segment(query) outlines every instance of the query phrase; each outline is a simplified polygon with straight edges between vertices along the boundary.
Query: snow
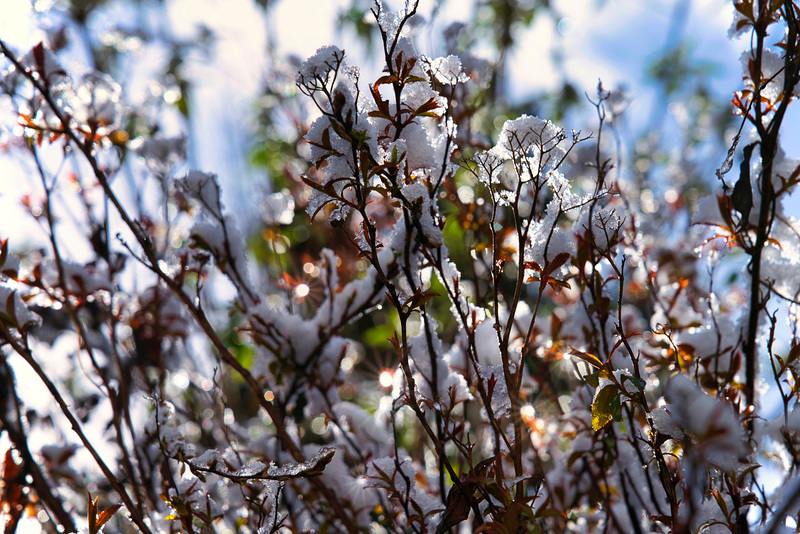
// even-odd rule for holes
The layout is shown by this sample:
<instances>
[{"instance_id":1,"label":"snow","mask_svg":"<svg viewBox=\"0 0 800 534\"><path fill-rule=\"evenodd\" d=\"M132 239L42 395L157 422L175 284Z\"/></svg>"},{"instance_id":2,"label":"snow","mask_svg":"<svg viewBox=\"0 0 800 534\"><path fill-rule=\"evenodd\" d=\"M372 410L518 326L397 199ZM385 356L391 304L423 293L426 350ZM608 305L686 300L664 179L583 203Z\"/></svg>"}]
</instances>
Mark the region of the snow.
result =
<instances>
[{"instance_id":1,"label":"snow","mask_svg":"<svg viewBox=\"0 0 800 534\"><path fill-rule=\"evenodd\" d=\"M478 176L480 181L489 188L500 183L500 179L501 171L505 163L505 157L504 150L497 146L494 146L490 150L478 152L475 156L474 159L478 166L479 173Z\"/></svg>"},{"instance_id":2,"label":"snow","mask_svg":"<svg viewBox=\"0 0 800 534\"><path fill-rule=\"evenodd\" d=\"M797 266L800 261L800 222L793 215L783 215L774 225L771 236L780 246L770 244L764 248L762 255L762 277L773 281L776 290L785 296L793 296L800 286L800 270Z\"/></svg>"},{"instance_id":3,"label":"snow","mask_svg":"<svg viewBox=\"0 0 800 534\"><path fill-rule=\"evenodd\" d=\"M393 495L407 495L410 502L415 503L421 509L423 518L444 508L441 501L432 497L416 486L416 471L411 459L407 458L397 461L393 458L387 456L372 460L367 470L367 478L372 480L369 486L388 489L394 491Z\"/></svg>"},{"instance_id":4,"label":"snow","mask_svg":"<svg viewBox=\"0 0 800 534\"><path fill-rule=\"evenodd\" d=\"M458 83L464 83L469 79L463 72L460 58L455 55L448 55L450 56L437 58L431 61L431 70L438 82L447 85L454 85Z\"/></svg>"},{"instance_id":5,"label":"snow","mask_svg":"<svg viewBox=\"0 0 800 534\"><path fill-rule=\"evenodd\" d=\"M322 447L313 457L301 463L287 463L280 467L271 462L268 466L259 461L249 463L232 472L230 471L222 454L216 449L208 450L200 456L188 461L189 465L202 471L207 471L236 479L266 479L278 481L293 478L319 475L333 457L336 449L329 447Z\"/></svg>"},{"instance_id":6,"label":"snow","mask_svg":"<svg viewBox=\"0 0 800 534\"><path fill-rule=\"evenodd\" d=\"M531 166L537 169L542 158L549 160L560 160L565 151L557 146L564 137L564 132L551 122L527 115L523 115L516 119L506 121L499 135L497 144L501 156L510 159L525 155L536 163ZM549 152L549 157L545 156Z\"/></svg>"},{"instance_id":7,"label":"snow","mask_svg":"<svg viewBox=\"0 0 800 534\"><path fill-rule=\"evenodd\" d=\"M615 208L609 207L605 207L600 210L596 210L593 214L591 226L588 220L590 213L589 209L583 210L573 226L576 233L587 233L591 232L594 241L599 249L604 250L610 245L612 240L622 228L624 221L623 217L619 214Z\"/></svg>"},{"instance_id":8,"label":"snow","mask_svg":"<svg viewBox=\"0 0 800 534\"><path fill-rule=\"evenodd\" d=\"M243 466L232 474L237 477L250 478L258 477L267 467L263 462L256 461Z\"/></svg>"},{"instance_id":9,"label":"snow","mask_svg":"<svg viewBox=\"0 0 800 534\"><path fill-rule=\"evenodd\" d=\"M437 224L433 217L432 204L429 191L427 185L422 181L417 181L412 184L406 186L401 189L402 194L411 205L415 207L415 214L427 241L428 245L432 247L437 247L442 245L444 241L442 231Z\"/></svg>"},{"instance_id":10,"label":"snow","mask_svg":"<svg viewBox=\"0 0 800 534\"><path fill-rule=\"evenodd\" d=\"M22 300L19 291L15 288L13 288L5 283L0 283L0 314L5 315L7 311L13 311L15 318L14 325L24 329L25 328L32 325L37 325L41 323L41 317L28 309Z\"/></svg>"},{"instance_id":11,"label":"snow","mask_svg":"<svg viewBox=\"0 0 800 534\"><path fill-rule=\"evenodd\" d=\"M448 287L448 295L451 299L451 304L450 311L457 320L461 329L474 326L485 318L486 314L484 309L475 305L468 300L466 296L466 290L461 281L461 274L456 266L449 257L449 253L446 245L442 245L439 249L441 256L442 272L437 271L436 274L443 286ZM468 324L463 324L462 312Z\"/></svg>"},{"instance_id":12,"label":"snow","mask_svg":"<svg viewBox=\"0 0 800 534\"><path fill-rule=\"evenodd\" d=\"M335 179L354 176L357 168L352 158L350 142L339 136L331 126L331 119L325 115L314 120L305 137L310 146L310 160L317 167L318 173L322 178L321 185L325 185ZM330 217L330 221L344 220L349 212L349 206L323 192L313 190L311 198L308 203L306 210L309 216L313 218L322 207L329 203L333 204L335 208ZM343 194L348 180L337 180L333 186L334 191L337 196Z\"/></svg>"},{"instance_id":13,"label":"snow","mask_svg":"<svg viewBox=\"0 0 800 534\"><path fill-rule=\"evenodd\" d=\"M449 409L461 402L472 398L465 377L454 367L448 364L453 360L458 360L454 353L461 353L456 346L452 347L449 354L444 355L441 339L437 333L437 322L429 316L424 316L421 320L419 333L408 340L409 353L411 357L416 385L422 397L436 401L439 411L443 406ZM438 381L436 388L438 396L433 393L433 376L432 361L436 367L436 374ZM428 336L429 332L431 340L429 347Z\"/></svg>"},{"instance_id":14,"label":"snow","mask_svg":"<svg viewBox=\"0 0 800 534\"><path fill-rule=\"evenodd\" d=\"M65 260L61 260L61 267L64 278L64 283L69 292L83 296L92 294L98 291L111 289L107 274L102 272L105 269L98 269L97 265L92 262L84 265ZM45 279L50 286L55 286L59 285L59 273L58 266L54 259L46 259L44 266L44 273Z\"/></svg>"},{"instance_id":15,"label":"snow","mask_svg":"<svg viewBox=\"0 0 800 534\"><path fill-rule=\"evenodd\" d=\"M146 164L151 171L158 175L165 175L171 171L175 166L186 158L187 140L186 136L181 135L174 137L169 137L157 136L149 137L141 141L136 151L139 156L144 159Z\"/></svg>"},{"instance_id":16,"label":"snow","mask_svg":"<svg viewBox=\"0 0 800 534\"><path fill-rule=\"evenodd\" d=\"M418 208L417 219L429 244L437 246L442 265L441 282L454 293L452 312L464 312L458 319L461 329L449 351L445 352L433 323L422 323L433 333L432 344L420 333L407 341L421 396L430 396L432 369L439 373L438 391L456 391L455 400L471 398L466 380L455 367L465 364L464 347L468 329L474 328L481 377L486 385L493 374L497 382L492 400L502 413L506 408L507 393L493 317L487 319L485 310L467 302L461 283L461 276L443 244L433 184L442 164L448 165L447 140L456 135L453 123L435 124L435 119L422 118L406 127L399 142L377 149L377 132L387 121L354 116L357 104L351 78L341 70L335 85L333 70L342 68L343 52L335 47L323 47L303 64L298 79L334 85L333 93L344 97L334 105L345 122L351 117L367 130L369 150L384 162L395 146L405 157L401 166L403 195ZM337 274L335 253L327 250L322 253L327 266L323 280L325 299L310 319L274 306L244 306L255 331L269 340L280 357L293 358L294 364L308 368L308 375L332 390L334 418L352 431L369 458L379 456L368 468L374 478L381 467L399 481L427 513L442 504L422 491L423 469L419 460L403 459L399 469L396 459L381 456L390 446L388 394L380 398L381 408L373 414L360 405L336 399L339 359L354 343L333 333L355 312L375 306L384 298L374 269L368 269L364 278L342 285ZM574 254L577 229L592 229L600 247L611 244L601 225L613 232L623 221L612 209L597 210L592 221L586 211L581 224L568 229L557 224L564 211L575 208L580 199L572 193L567 177L551 168L564 150L557 145L564 132L551 123L530 116L506 122L496 147L477 156L481 182L491 186L544 180L554 195L543 220L533 223L529 242L516 244L525 251L517 260L532 258L543 265L560 253ZM672 378L667 387L670 405L653 410L651 425L665 434L695 442L701 457L731 471L730 458L742 457L741 421L726 402L711 397L683 376ZM247 284L244 240L231 218L224 216L216 176L193 171L179 183L202 206L204 214L191 230L197 241L215 253L220 267L242 291ZM308 462L278 466L256 461L239 468L233 475L246 478L262 476L266 470L279 479L315 474L329 461L329 478L341 476L340 485L363 492L364 476L352 476L344 451L333 460L333 449L319 449ZM324 181L359 175L350 155L351 144L333 131L329 117L316 121L307 139L322 144L323 135L330 136L330 147L310 146ZM677 343L694 345L696 355L712 356L717 349L709 315L692 308L697 302L679 297L674 309L660 311L665 323L672 319L700 321L694 329L675 334ZM782 250L770 246L764 256L764 273L796 284L798 277L789 272L799 253L793 244L782 244ZM264 221L270 224L292 224L295 200L285 191L273 194L264 203ZM452 55L431 61L431 71L437 82L446 86L465 81L460 57ZM141 146L140 154L151 165L169 167L181 149L177 139ZM408 230L399 223L388 239L393 244L379 251L379 263L386 273L395 271ZM183 432L173 419L173 408L164 405L159 423L170 452L182 446ZM105 290L102 272L96 278L87 265L69 266L70 277L86 291ZM580 308L565 321L562 336L579 336L583 326L594 327L586 311ZM224 460L232 455L211 449L192 461L197 466L229 471ZM415 105L437 97L425 81L408 85L404 98ZM574 393L575 420L585 419L592 398L584 387ZM100 104L90 113L104 121L116 119L116 111L87 92L89 105ZM397 31L403 13L383 14L381 23L386 31ZM665 289L656 300L676 302L677 289L657 280L657 286ZM174 300L164 303L165 316L181 320L181 306ZM591 436L580 435L570 444L591 451L596 444ZM723 317L718 322L724 337L736 337L735 324ZM417 57L409 40L402 39L395 54ZM423 273L412 256L411 265L401 265L424 283ZM332 220L342 220L349 214L342 203L335 205ZM512 161L533 166L534 172L512 173ZM309 205L314 211L331 199L317 194ZM797 429L799 417L792 411L787 426ZM613 373L626 389L629 385L621 369ZM298 428L290 420L288 432L300 442ZM636 462L620 454L616 468ZM777 71L774 56L765 63L765 70ZM434 409L446 411L447 400L440 398ZM323 406L328 397L320 394L312 406ZM530 310L521 305L515 318L522 319ZM259 347L258 360L269 359L266 348ZM269 484L268 494L277 496L279 485ZM556 303L558 313L568 309L563 300ZM405 280L403 289L407 296L413 284ZM332 432L337 448L343 434ZM258 361L255 367L266 372L270 367ZM572 485L585 491L584 478ZM692 446L684 448L686 459L694 453ZM347 194L343 181L336 193ZM631 453L622 442L617 450ZM428 76L416 66L415 75ZM558 447L547 454L558 456ZM15 310L20 296L14 295ZM509 313L501 307L497 314Z\"/></svg>"},{"instance_id":17,"label":"snow","mask_svg":"<svg viewBox=\"0 0 800 534\"><path fill-rule=\"evenodd\" d=\"M734 472L747 453L742 425L730 404L722 400L711 397L684 375L679 374L670 378L665 391L665 397L669 403L669 412L674 422L696 440L698 451L707 462L727 472Z\"/></svg>"},{"instance_id":18,"label":"snow","mask_svg":"<svg viewBox=\"0 0 800 534\"><path fill-rule=\"evenodd\" d=\"M178 180L178 186L182 188L187 194L199 202L202 208L213 218L218 220L222 219L222 213L223 207L220 198L221 194L217 176L212 173L206 173L192 169L183 179Z\"/></svg>"},{"instance_id":19,"label":"snow","mask_svg":"<svg viewBox=\"0 0 800 534\"><path fill-rule=\"evenodd\" d=\"M770 80L761 90L761 96L774 101L783 92L785 75L784 70L785 62L782 56L766 47L762 53L761 67L762 73L762 82ZM750 79L750 70L749 66L751 61L756 62L751 49L743 52L740 59L742 64L743 72L743 76Z\"/></svg>"},{"instance_id":20,"label":"snow","mask_svg":"<svg viewBox=\"0 0 800 534\"><path fill-rule=\"evenodd\" d=\"M67 79L66 72L59 63L55 55L51 50L44 48L42 57L43 61L40 65L36 58L35 49L32 49L19 59L20 64L30 70L39 72L39 75L43 78L52 86ZM23 74L17 71L15 67L12 65L0 75L1 83L4 88L13 89L23 81ZM43 67L40 71L39 66Z\"/></svg>"},{"instance_id":21,"label":"snow","mask_svg":"<svg viewBox=\"0 0 800 534\"><path fill-rule=\"evenodd\" d=\"M737 39L752 29L752 24L748 24L748 18L738 11L734 9L734 17L728 32L729 39Z\"/></svg>"},{"instance_id":22,"label":"snow","mask_svg":"<svg viewBox=\"0 0 800 534\"><path fill-rule=\"evenodd\" d=\"M239 297L248 305L254 304L254 297L249 276L244 237L238 230L233 216L227 215L214 222L197 222L190 228L190 236L198 247L209 251L213 254L221 271L225 273L239 292Z\"/></svg>"},{"instance_id":23,"label":"snow","mask_svg":"<svg viewBox=\"0 0 800 534\"><path fill-rule=\"evenodd\" d=\"M698 201L696 213L692 216L692 223L697 224L701 224L714 225L726 228L727 224L720 211L718 194L712 194L703 197Z\"/></svg>"},{"instance_id":24,"label":"snow","mask_svg":"<svg viewBox=\"0 0 800 534\"><path fill-rule=\"evenodd\" d=\"M399 461L392 457L387 456L372 460L369 465L367 471L367 477L376 481L370 485L380 487L389 487L385 479L387 478L392 482L392 486L402 494L406 492L408 488L406 480L414 481L414 469L412 459L406 458ZM397 468L399 463L399 471Z\"/></svg>"},{"instance_id":25,"label":"snow","mask_svg":"<svg viewBox=\"0 0 800 534\"><path fill-rule=\"evenodd\" d=\"M225 469L225 463L223 458L218 449L211 449L206 451L201 455L193 459L189 462L191 465L199 468L212 470L217 469Z\"/></svg>"},{"instance_id":26,"label":"snow","mask_svg":"<svg viewBox=\"0 0 800 534\"><path fill-rule=\"evenodd\" d=\"M347 430L352 429L353 433L361 439L368 438L380 444L386 444L390 442L391 438L391 433L386 421L371 414L356 404L346 401L341 401L333 407L332 410L341 427Z\"/></svg>"},{"instance_id":27,"label":"snow","mask_svg":"<svg viewBox=\"0 0 800 534\"><path fill-rule=\"evenodd\" d=\"M511 402L505 378L504 370L502 365L486 365L478 364L478 370L487 392L489 391L489 384L493 379L495 383L492 392L491 399L492 407L495 417L500 417L509 413L511 406ZM510 435L513 435L513 430Z\"/></svg>"},{"instance_id":28,"label":"snow","mask_svg":"<svg viewBox=\"0 0 800 534\"><path fill-rule=\"evenodd\" d=\"M738 337L737 324L730 316L717 313L714 318L709 313L704 318L703 326L688 329L679 333L676 339L681 345L689 345L694 348L694 357L708 362L708 366L711 371L723 376L729 372L732 359L731 354L735 341Z\"/></svg>"},{"instance_id":29,"label":"snow","mask_svg":"<svg viewBox=\"0 0 800 534\"><path fill-rule=\"evenodd\" d=\"M402 131L400 139L404 140L407 147L406 155L406 159L409 169L413 171L427 169L433 169L436 165L435 156L435 152L429 132L424 126L417 122L413 122L405 127Z\"/></svg>"},{"instance_id":30,"label":"snow","mask_svg":"<svg viewBox=\"0 0 800 534\"><path fill-rule=\"evenodd\" d=\"M321 79L324 83L332 71L338 68L344 57L344 52L337 47L332 45L321 47L310 57L303 63L297 76L297 82L301 84L306 83L310 83L315 78Z\"/></svg>"},{"instance_id":31,"label":"snow","mask_svg":"<svg viewBox=\"0 0 800 534\"><path fill-rule=\"evenodd\" d=\"M667 406L661 406L652 410L650 414L653 429L664 435L680 441L684 438L685 434L674 420Z\"/></svg>"},{"instance_id":32,"label":"snow","mask_svg":"<svg viewBox=\"0 0 800 534\"><path fill-rule=\"evenodd\" d=\"M480 322L475 329L474 335L475 341L475 349L478 360L482 365L489 366L499 366L503 363L499 347L499 341L493 318L487 318Z\"/></svg>"},{"instance_id":33,"label":"snow","mask_svg":"<svg viewBox=\"0 0 800 534\"><path fill-rule=\"evenodd\" d=\"M276 510L279 504L280 491L283 489L283 482L269 480L264 483L265 489L265 502L269 501L271 508L267 515L266 524L258 529L258 534L273 534L274 527L281 524L284 516Z\"/></svg>"},{"instance_id":34,"label":"snow","mask_svg":"<svg viewBox=\"0 0 800 534\"><path fill-rule=\"evenodd\" d=\"M191 227L190 234L199 246L212 252L216 255L224 254L224 235L220 227L214 224L206 222L197 222Z\"/></svg>"},{"instance_id":35,"label":"snow","mask_svg":"<svg viewBox=\"0 0 800 534\"><path fill-rule=\"evenodd\" d=\"M321 447L313 457L301 463L290 463L280 467L273 464L269 466L265 475L269 479L281 480L303 476L311 476L321 473L323 468L331 461L337 449L330 447Z\"/></svg>"},{"instance_id":36,"label":"snow","mask_svg":"<svg viewBox=\"0 0 800 534\"><path fill-rule=\"evenodd\" d=\"M103 73L89 72L78 77L64 89L61 95L64 110L76 120L82 123L96 122L103 126L112 128L119 124L120 116L119 108L121 93L121 87L108 75Z\"/></svg>"}]
</instances>

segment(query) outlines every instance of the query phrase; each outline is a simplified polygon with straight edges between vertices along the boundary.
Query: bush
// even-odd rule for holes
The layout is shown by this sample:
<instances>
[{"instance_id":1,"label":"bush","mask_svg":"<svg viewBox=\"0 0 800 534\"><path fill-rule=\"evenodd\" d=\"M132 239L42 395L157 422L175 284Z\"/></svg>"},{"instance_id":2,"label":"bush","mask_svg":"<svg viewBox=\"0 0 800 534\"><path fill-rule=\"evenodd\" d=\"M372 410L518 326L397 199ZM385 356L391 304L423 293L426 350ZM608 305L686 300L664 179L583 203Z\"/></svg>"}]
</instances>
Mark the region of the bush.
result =
<instances>
[{"instance_id":1,"label":"bush","mask_svg":"<svg viewBox=\"0 0 800 534\"><path fill-rule=\"evenodd\" d=\"M47 250L15 250L11 228L1 250L2 421L6 446L2 495L6 533L37 522L46 530L99 532L110 520L119 531L164 532L390 531L445 532L470 524L475 532L715 532L780 531L788 515L799 521L798 309L800 229L788 200L800 176L800 162L786 157L778 141L789 103L799 95L800 6L792 2L736 1L732 34L750 35L753 48L743 56L743 84L732 99L738 133L719 158L718 185L692 178L660 199L669 216L653 207L666 185L626 178L607 133L623 113L625 95L599 85L591 100L598 118L587 134L526 114L505 121L493 144L481 126L498 106L492 66L464 51L433 59L419 53L407 31L419 5L411 1L398 13L372 7L385 70L368 85L337 46L322 47L300 66L292 99L277 72L261 127L274 135L252 158L269 169L277 191L262 200L263 224L251 238L223 203L217 176L195 170L175 176L186 155L185 138L158 134L159 107L124 107L120 86L107 74L72 75L59 65L57 38L20 56L0 41L8 66L1 86L20 123L6 143L32 163L41 185L22 202L48 238ZM191 113L186 84L174 67L168 74L178 96L171 99L179 114ZM281 112L291 116L304 138L279 137ZM691 175L691 162L676 159L671 171ZM765 407L764 396L780 401L780 414ZM305 103L314 103L316 118L306 125ZM729 176L741 154L738 178Z\"/></svg>"}]
</instances>

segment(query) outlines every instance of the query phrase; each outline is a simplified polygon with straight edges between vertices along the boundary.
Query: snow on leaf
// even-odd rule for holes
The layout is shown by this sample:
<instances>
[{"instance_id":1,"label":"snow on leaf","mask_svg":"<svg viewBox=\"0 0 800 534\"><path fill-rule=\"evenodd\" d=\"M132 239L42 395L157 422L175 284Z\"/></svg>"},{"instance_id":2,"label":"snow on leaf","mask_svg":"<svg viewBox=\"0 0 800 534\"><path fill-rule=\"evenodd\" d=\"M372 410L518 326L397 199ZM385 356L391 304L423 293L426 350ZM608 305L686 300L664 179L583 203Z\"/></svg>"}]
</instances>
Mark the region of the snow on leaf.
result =
<instances>
[{"instance_id":1,"label":"snow on leaf","mask_svg":"<svg viewBox=\"0 0 800 534\"><path fill-rule=\"evenodd\" d=\"M430 247L437 247L443 245L443 236L442 231L438 226L432 215L432 204L429 191L425 183L421 181L417 181L410 185L404 187L402 191L405 197L414 207L414 215L417 219L424 234L424 237Z\"/></svg>"},{"instance_id":2,"label":"snow on leaf","mask_svg":"<svg viewBox=\"0 0 800 534\"><path fill-rule=\"evenodd\" d=\"M10 321L13 328L23 328L29 325L35 325L41 323L41 318L36 314L28 309L20 297L19 292L4 284L0 284L0 322Z\"/></svg>"},{"instance_id":3,"label":"snow on leaf","mask_svg":"<svg viewBox=\"0 0 800 534\"><path fill-rule=\"evenodd\" d=\"M775 100L780 96L783 91L784 85L784 59L778 54L767 48L762 51L761 60L761 74L762 76L761 83L767 83L761 90L761 96L770 100ZM749 78L751 73L750 69L751 63L755 61L754 51L750 50L746 50L742 54L740 58L743 67L744 77Z\"/></svg>"},{"instance_id":4,"label":"snow on leaf","mask_svg":"<svg viewBox=\"0 0 800 534\"><path fill-rule=\"evenodd\" d=\"M497 417L507 414L511 408L511 401L506 382L503 367L502 365L492 365L486 366L478 364L478 368L479 374L484 382L484 386L491 397L492 409Z\"/></svg>"},{"instance_id":5,"label":"snow on leaf","mask_svg":"<svg viewBox=\"0 0 800 534\"><path fill-rule=\"evenodd\" d=\"M267 517L266 523L257 530L258 534L271 534L276 530L275 526L280 526L283 520L283 515L275 509L278 507L280 497L284 484L283 482L269 480L264 483L265 489L265 502L270 502L271 510Z\"/></svg>"},{"instance_id":6,"label":"snow on leaf","mask_svg":"<svg viewBox=\"0 0 800 534\"><path fill-rule=\"evenodd\" d=\"M216 469L220 466L224 467L225 463L223 458L218 449L212 449L206 451L201 455L189 461L190 465L197 468L211 470Z\"/></svg>"},{"instance_id":7,"label":"snow on leaf","mask_svg":"<svg viewBox=\"0 0 800 534\"><path fill-rule=\"evenodd\" d=\"M653 430L657 431L663 435L679 440L683 439L685 435L683 431L675 422L667 406L660 406L651 411L650 416Z\"/></svg>"}]
</instances>

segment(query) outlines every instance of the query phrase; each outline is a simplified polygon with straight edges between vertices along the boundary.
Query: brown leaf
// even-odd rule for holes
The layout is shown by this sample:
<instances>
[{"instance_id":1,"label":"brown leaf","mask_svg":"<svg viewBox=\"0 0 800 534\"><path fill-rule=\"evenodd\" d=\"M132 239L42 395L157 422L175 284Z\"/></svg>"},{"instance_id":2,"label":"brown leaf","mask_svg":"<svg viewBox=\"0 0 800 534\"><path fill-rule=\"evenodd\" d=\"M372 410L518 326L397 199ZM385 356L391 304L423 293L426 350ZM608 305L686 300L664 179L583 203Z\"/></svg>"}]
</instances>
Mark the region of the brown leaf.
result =
<instances>
[{"instance_id":1,"label":"brown leaf","mask_svg":"<svg viewBox=\"0 0 800 534\"><path fill-rule=\"evenodd\" d=\"M599 369L603 367L603 362L596 356L592 354L578 350L574 348L570 347L570 354L577 357L582 360L594 367Z\"/></svg>"},{"instance_id":2,"label":"brown leaf","mask_svg":"<svg viewBox=\"0 0 800 534\"><path fill-rule=\"evenodd\" d=\"M437 534L442 534L467 519L471 508L470 504L471 496L465 494L459 486L455 485L451 487L446 500L445 509L440 523L437 528ZM462 484L465 489L473 484Z\"/></svg>"}]
</instances>

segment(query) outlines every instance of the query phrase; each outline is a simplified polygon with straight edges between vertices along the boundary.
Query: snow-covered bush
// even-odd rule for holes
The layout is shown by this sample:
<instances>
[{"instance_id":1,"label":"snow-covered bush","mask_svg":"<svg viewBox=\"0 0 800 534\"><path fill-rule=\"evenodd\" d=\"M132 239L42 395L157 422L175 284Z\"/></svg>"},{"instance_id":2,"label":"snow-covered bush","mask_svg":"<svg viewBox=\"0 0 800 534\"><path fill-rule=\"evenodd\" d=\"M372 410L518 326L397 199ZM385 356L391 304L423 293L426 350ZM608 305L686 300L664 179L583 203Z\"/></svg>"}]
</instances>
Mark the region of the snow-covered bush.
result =
<instances>
[{"instance_id":1,"label":"snow-covered bush","mask_svg":"<svg viewBox=\"0 0 800 534\"><path fill-rule=\"evenodd\" d=\"M106 73L75 74L62 67L54 44L18 54L0 40L7 67L2 82L4 104L19 119L4 135L4 145L25 154L41 184L22 201L48 239L43 250L15 249L13 226L5 227L0 254L0 414L5 452L1 509L8 533L27 520L45 530L99 532L108 522L121 532L448 532L465 527L477 532L775 532L798 518L800 449L798 296L800 292L800 226L789 197L800 179L800 161L787 157L778 141L789 104L800 94L800 4L736 0L732 36L751 35L752 47L743 57L743 85L732 97L738 132L718 157L705 197L689 202L673 189L662 199L671 217L652 209L653 191L626 177L606 133L624 111L621 93L599 87L590 99L598 118L581 132L526 113L503 120L498 132L480 131L482 102L489 106L490 66L456 46L458 28L447 28L448 55L432 59L419 49L412 32L418 1L394 13L377 1L373 9L384 72L368 81L337 46L324 46L296 68L296 99L287 99L287 76L276 70L268 90L275 108L291 116L302 136L281 145L284 181L255 201L264 220L253 237L225 201L216 174L183 169L188 138L159 134L159 111L127 102L124 89ZM173 98L181 113L188 113L187 95ZM765 398L781 401L778 412L766 408ZM683 217L693 224L665 226Z\"/></svg>"}]
</instances>

